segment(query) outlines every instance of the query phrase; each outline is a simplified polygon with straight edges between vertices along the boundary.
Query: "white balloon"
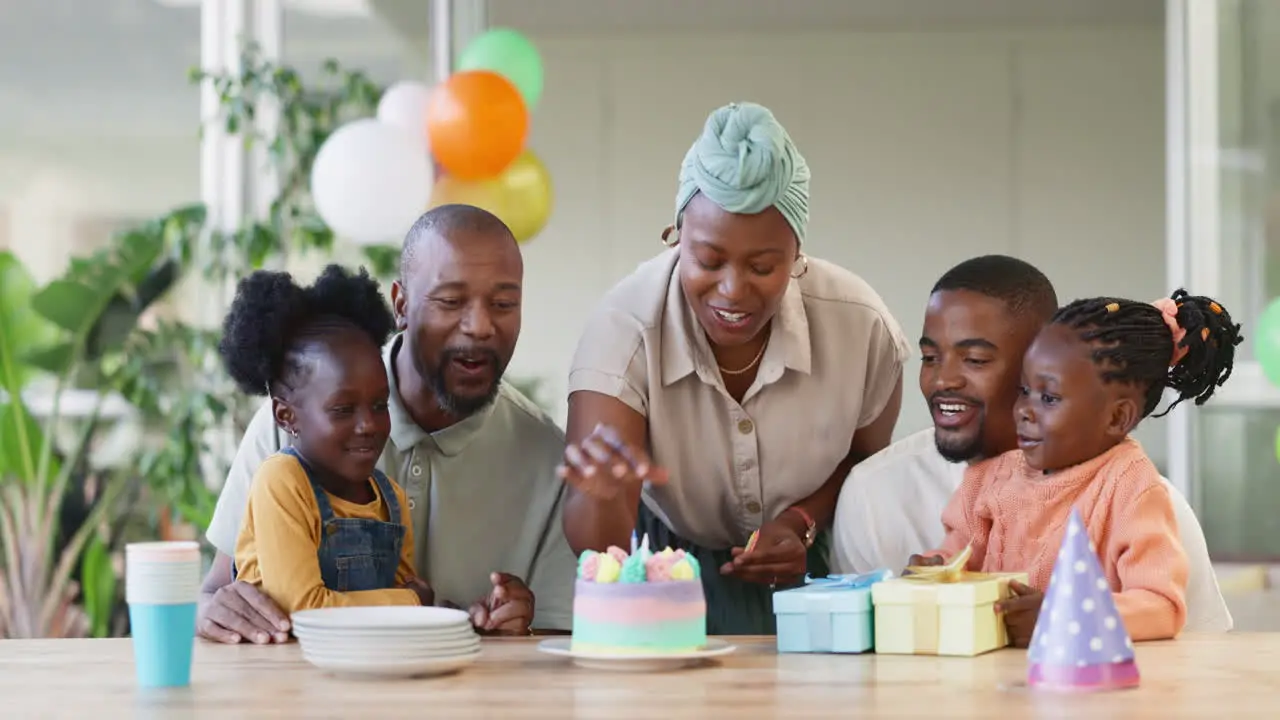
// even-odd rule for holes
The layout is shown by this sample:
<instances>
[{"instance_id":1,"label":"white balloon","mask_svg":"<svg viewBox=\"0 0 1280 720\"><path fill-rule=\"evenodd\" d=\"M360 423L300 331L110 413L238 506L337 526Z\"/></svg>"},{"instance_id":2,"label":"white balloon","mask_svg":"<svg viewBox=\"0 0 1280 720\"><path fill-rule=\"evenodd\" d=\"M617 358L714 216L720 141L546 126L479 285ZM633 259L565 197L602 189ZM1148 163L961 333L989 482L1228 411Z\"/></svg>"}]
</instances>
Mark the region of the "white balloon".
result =
<instances>
[{"instance_id":1,"label":"white balloon","mask_svg":"<svg viewBox=\"0 0 1280 720\"><path fill-rule=\"evenodd\" d=\"M426 112L431 90L424 84L413 81L402 81L392 85L384 91L377 108L377 118L384 123L400 127L426 138Z\"/></svg>"},{"instance_id":2,"label":"white balloon","mask_svg":"<svg viewBox=\"0 0 1280 720\"><path fill-rule=\"evenodd\" d=\"M310 187L317 212L337 235L360 244L399 244L412 223L427 209L433 178L433 169L424 140L407 131L371 118L351 122L339 128L322 145L313 164Z\"/></svg>"}]
</instances>

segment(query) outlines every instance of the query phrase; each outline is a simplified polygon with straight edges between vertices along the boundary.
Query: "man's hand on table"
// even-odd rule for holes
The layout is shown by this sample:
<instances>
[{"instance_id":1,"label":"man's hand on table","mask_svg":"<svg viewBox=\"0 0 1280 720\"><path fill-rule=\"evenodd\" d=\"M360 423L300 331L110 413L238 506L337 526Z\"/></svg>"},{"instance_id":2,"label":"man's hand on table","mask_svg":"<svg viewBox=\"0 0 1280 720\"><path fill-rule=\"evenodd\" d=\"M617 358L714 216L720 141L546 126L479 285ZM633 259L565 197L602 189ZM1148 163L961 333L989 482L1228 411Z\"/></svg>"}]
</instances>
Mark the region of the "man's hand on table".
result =
<instances>
[{"instance_id":1,"label":"man's hand on table","mask_svg":"<svg viewBox=\"0 0 1280 720\"><path fill-rule=\"evenodd\" d=\"M267 597L255 587L247 583L237 581L223 586L211 595L205 594L202 599L197 627L198 634L205 639L226 644L235 644L247 640L255 644L284 643L289 641L290 622L286 615Z\"/></svg>"},{"instance_id":2,"label":"man's hand on table","mask_svg":"<svg viewBox=\"0 0 1280 720\"><path fill-rule=\"evenodd\" d=\"M521 579L508 573L495 572L490 575L493 588L489 595L472 604L468 611L471 617L473 625L479 633L492 635L529 635L535 609L535 599L533 593Z\"/></svg>"}]
</instances>

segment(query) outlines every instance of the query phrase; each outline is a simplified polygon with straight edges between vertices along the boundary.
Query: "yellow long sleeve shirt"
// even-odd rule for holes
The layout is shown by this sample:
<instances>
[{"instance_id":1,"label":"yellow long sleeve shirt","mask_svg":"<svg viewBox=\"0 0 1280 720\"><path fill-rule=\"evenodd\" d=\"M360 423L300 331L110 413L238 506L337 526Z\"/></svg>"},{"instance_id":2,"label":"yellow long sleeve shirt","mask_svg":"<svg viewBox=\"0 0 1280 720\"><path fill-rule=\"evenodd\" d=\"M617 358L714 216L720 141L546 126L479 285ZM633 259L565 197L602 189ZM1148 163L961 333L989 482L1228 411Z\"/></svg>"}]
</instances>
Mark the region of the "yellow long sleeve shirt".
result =
<instances>
[{"instance_id":1,"label":"yellow long sleeve shirt","mask_svg":"<svg viewBox=\"0 0 1280 720\"><path fill-rule=\"evenodd\" d=\"M257 586L285 612L326 607L387 605L419 605L419 597L415 591L403 587L342 593L331 590L323 583L317 555L321 538L321 518L314 492L304 469L297 459L280 452L264 461L254 476L248 505L237 541L235 559L238 579ZM403 516L397 520L406 528L395 582L399 585L415 575L413 530L408 502L402 487L391 481ZM336 517L389 521L387 507L375 483L370 479L376 497L369 504L355 504L328 493L328 500Z\"/></svg>"}]
</instances>

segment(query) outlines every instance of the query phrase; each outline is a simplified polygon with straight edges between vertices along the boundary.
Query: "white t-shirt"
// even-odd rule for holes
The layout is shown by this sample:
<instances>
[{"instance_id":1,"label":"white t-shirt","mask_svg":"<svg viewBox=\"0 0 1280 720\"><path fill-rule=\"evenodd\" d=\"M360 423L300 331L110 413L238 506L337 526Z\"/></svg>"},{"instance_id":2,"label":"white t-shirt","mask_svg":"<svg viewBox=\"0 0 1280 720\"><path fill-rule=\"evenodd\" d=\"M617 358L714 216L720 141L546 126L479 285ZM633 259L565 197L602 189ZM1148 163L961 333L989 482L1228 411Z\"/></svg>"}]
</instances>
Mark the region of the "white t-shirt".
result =
<instances>
[{"instance_id":1,"label":"white t-shirt","mask_svg":"<svg viewBox=\"0 0 1280 720\"><path fill-rule=\"evenodd\" d=\"M911 555L936 548L943 542L942 511L963 479L965 464L949 462L937 452L933 428L928 428L896 442L854 467L842 489L834 516L831 559L834 573L861 573L882 568L901 570ZM1207 632L1227 632L1233 628L1233 620L1221 594L1198 519L1181 493L1163 478L1168 486L1181 541L1189 563L1186 631Z\"/></svg>"}]
</instances>

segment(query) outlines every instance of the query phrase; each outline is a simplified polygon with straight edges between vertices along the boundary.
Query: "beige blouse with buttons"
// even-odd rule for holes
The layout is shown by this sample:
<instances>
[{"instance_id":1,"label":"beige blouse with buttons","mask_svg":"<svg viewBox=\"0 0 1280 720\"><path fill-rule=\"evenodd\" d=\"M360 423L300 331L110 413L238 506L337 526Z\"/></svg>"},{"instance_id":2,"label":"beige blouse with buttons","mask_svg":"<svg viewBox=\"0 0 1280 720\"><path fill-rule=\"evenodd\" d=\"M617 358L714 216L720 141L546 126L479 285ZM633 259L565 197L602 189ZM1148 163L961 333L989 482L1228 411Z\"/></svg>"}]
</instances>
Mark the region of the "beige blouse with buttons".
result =
<instances>
[{"instance_id":1,"label":"beige blouse with buttons","mask_svg":"<svg viewBox=\"0 0 1280 720\"><path fill-rule=\"evenodd\" d=\"M753 530L819 489L848 453L854 432L878 418L888 402L909 351L905 336L877 293L858 276L834 264L810 257L808 273L788 285L756 377L740 405L727 394L703 330L687 305L677 274L678 248L644 263L606 295L584 330L571 367L567 392L586 390L614 396L647 418L651 456L672 475L667 486L645 486L641 500L679 536L713 550L743 544Z\"/></svg>"}]
</instances>

